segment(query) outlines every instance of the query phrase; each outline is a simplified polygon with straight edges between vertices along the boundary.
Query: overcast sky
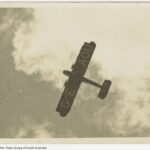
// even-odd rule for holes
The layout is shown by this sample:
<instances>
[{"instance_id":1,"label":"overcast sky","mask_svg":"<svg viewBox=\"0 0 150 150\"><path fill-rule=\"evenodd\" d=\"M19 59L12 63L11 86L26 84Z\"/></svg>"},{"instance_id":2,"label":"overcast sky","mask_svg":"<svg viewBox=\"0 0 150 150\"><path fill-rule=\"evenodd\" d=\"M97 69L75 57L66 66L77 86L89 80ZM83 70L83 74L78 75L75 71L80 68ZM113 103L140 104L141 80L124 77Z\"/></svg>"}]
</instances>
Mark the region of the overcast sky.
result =
<instances>
[{"instance_id":1,"label":"overcast sky","mask_svg":"<svg viewBox=\"0 0 150 150\"><path fill-rule=\"evenodd\" d=\"M0 138L15 138L28 137L32 138L63 137L95 137L150 136L150 96L149 91L150 87L149 83L150 65L150 5L120 4L108 4L86 5L82 4L66 5L58 4L43 8L0 9L0 90L0 99L1 103L0 108ZM70 69L76 58L84 42L94 41L97 45L91 61L87 71L86 76L100 83L109 78L113 82L109 93L104 101L100 100L97 96L100 90L88 85L82 84L71 110L67 116L63 118L55 111L56 107L64 88L63 85L67 78L61 73L65 69Z\"/></svg>"}]
</instances>

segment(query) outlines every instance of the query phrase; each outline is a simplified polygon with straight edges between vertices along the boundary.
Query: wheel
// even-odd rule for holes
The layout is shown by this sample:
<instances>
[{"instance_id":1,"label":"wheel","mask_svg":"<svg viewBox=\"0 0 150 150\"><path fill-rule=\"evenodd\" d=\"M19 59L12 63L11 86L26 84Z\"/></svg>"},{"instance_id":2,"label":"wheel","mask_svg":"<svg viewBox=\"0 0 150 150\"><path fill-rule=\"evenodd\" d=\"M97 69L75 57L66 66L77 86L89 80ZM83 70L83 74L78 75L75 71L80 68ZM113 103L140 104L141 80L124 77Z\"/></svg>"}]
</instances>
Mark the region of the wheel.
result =
<instances>
[{"instance_id":1,"label":"wheel","mask_svg":"<svg viewBox=\"0 0 150 150\"><path fill-rule=\"evenodd\" d=\"M64 117L68 114L66 112L60 112L60 116Z\"/></svg>"}]
</instances>

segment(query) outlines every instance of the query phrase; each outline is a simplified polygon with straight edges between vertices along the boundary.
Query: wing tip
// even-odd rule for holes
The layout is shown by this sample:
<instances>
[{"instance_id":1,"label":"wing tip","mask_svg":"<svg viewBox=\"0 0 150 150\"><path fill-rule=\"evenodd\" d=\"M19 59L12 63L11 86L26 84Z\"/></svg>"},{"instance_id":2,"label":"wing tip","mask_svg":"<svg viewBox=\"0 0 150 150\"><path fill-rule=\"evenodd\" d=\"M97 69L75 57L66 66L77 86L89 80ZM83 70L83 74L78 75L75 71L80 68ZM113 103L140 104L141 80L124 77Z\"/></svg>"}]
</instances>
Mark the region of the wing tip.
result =
<instances>
[{"instance_id":1,"label":"wing tip","mask_svg":"<svg viewBox=\"0 0 150 150\"><path fill-rule=\"evenodd\" d=\"M96 47L96 43L93 41L91 41L90 44L92 47Z\"/></svg>"}]
</instances>

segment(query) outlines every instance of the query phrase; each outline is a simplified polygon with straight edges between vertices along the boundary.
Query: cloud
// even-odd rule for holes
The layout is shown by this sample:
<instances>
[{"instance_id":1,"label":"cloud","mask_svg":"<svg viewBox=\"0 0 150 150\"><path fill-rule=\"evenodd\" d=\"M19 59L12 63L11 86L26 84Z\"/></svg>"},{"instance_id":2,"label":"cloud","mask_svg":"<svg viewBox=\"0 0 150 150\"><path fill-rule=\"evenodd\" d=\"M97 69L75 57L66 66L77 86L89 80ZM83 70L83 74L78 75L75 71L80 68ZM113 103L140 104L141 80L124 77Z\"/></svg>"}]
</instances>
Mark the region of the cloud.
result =
<instances>
[{"instance_id":1,"label":"cloud","mask_svg":"<svg viewBox=\"0 0 150 150\"><path fill-rule=\"evenodd\" d=\"M24 125L20 127L17 131L17 133L14 133L16 139L17 138L24 138L28 137L37 138L52 138L53 136L52 130L51 133L46 129L51 126L49 122L43 122L43 123L39 125L40 124L35 124L34 121L33 123L31 119L30 122L27 118L25 121L24 119Z\"/></svg>"},{"instance_id":2,"label":"cloud","mask_svg":"<svg viewBox=\"0 0 150 150\"><path fill-rule=\"evenodd\" d=\"M150 47L149 42L150 34L149 30L150 22L150 12L149 7L132 5L134 6L104 6L100 5L96 7L64 7L66 6L58 7L42 8L36 9L35 7L33 13L34 19L29 23L24 22L18 27L13 40L14 50L12 54L14 59L16 70L21 71L29 75L37 74L40 76L40 80L44 80L48 82L53 82L55 86L61 89L66 78L62 75L62 69L69 69L76 58L83 42L96 41L97 46L91 62L97 66L93 72L90 65L86 75L92 78L97 78L100 82L106 78L112 80L112 86L107 101L103 102L100 111L95 105L91 108L91 100L97 100L95 97L97 93L93 87L88 87L82 86L76 101L73 112L77 110L78 106L82 107L86 102L86 109L90 111L91 115L90 121L97 122L92 124L98 128L99 125L108 125L112 135L118 136L127 136L144 133L144 129L149 127L150 103L149 101L150 97L148 90L150 55ZM89 117L83 113L85 110L81 110L84 116L87 118ZM85 98L88 92L89 97ZM134 129L138 126L138 130ZM106 122L104 123L104 118Z\"/></svg>"}]
</instances>

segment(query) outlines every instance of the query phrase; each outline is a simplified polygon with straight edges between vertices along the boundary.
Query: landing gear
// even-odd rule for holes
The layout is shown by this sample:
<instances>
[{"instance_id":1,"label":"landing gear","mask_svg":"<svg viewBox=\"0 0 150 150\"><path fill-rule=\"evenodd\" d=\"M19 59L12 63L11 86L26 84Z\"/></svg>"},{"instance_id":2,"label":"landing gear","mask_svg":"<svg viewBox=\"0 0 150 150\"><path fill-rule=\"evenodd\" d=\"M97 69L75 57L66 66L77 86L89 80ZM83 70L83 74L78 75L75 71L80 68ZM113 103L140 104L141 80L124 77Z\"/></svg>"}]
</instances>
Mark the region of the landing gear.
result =
<instances>
[{"instance_id":1,"label":"landing gear","mask_svg":"<svg viewBox=\"0 0 150 150\"><path fill-rule=\"evenodd\" d=\"M66 112L60 112L60 116L64 117L68 114Z\"/></svg>"}]
</instances>

